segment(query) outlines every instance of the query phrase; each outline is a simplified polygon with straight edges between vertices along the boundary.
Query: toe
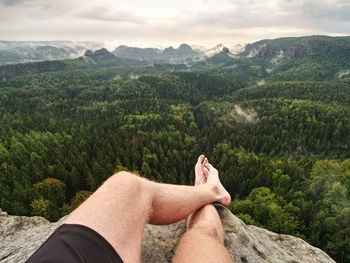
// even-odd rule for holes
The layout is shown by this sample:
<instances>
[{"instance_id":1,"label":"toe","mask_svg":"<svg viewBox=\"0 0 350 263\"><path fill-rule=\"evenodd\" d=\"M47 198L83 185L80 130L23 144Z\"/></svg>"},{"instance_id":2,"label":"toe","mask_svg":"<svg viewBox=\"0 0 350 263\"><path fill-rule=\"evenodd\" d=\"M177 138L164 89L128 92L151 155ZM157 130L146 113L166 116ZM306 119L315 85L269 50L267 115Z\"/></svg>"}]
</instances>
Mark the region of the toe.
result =
<instances>
[{"instance_id":1,"label":"toe","mask_svg":"<svg viewBox=\"0 0 350 263\"><path fill-rule=\"evenodd\" d=\"M198 159L197 163L202 164L205 157L204 155L200 155L198 158Z\"/></svg>"}]
</instances>

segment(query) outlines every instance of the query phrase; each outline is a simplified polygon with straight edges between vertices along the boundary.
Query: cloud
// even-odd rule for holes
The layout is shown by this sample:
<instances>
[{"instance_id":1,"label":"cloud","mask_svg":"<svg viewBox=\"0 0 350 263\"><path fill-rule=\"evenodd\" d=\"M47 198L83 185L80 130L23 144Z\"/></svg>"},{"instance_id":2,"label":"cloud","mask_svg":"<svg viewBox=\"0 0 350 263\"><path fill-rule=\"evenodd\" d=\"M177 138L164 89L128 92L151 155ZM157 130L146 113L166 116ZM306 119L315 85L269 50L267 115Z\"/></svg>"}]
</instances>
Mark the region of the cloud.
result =
<instances>
[{"instance_id":1,"label":"cloud","mask_svg":"<svg viewBox=\"0 0 350 263\"><path fill-rule=\"evenodd\" d=\"M339 71L336 73L336 78L340 79L341 78L344 76L349 75L350 74L350 70L349 69L345 70L343 69Z\"/></svg>"},{"instance_id":2,"label":"cloud","mask_svg":"<svg viewBox=\"0 0 350 263\"><path fill-rule=\"evenodd\" d=\"M320 22L324 20L328 22L332 20L334 24L340 21L345 21L350 22L350 5L344 1L329 1L323 0L317 2L309 0L292 0L266 1L254 0L245 5L242 1L229 4L222 8L216 8L214 7L210 10L191 11L186 14L188 21L182 22L195 25L206 25L239 28L283 27L302 27L300 26L314 27L316 21ZM338 2L336 4L329 2Z\"/></svg>"},{"instance_id":3,"label":"cloud","mask_svg":"<svg viewBox=\"0 0 350 263\"><path fill-rule=\"evenodd\" d=\"M254 110L255 109L249 109L243 110L240 106L240 105L235 104L237 105L233 105L233 107L230 112L230 116L234 118L235 121L242 122L251 123L255 123L258 121L257 114Z\"/></svg>"},{"instance_id":4,"label":"cloud","mask_svg":"<svg viewBox=\"0 0 350 263\"><path fill-rule=\"evenodd\" d=\"M197 10L188 10L182 14L182 19L177 23L177 27L182 29L189 28L194 32L199 31L205 32L202 36L216 35L232 41L245 38L249 41L264 38L273 38L287 36L296 36L316 34L326 34L330 35L341 34L348 34L350 25L350 9L350 5L345 1L338 0L338 1L323 0L316 2L309 0L272 0L268 1L256 0L246 1L239 0L235 1L225 1L225 5L221 6L218 2L210 4L209 8L200 8Z\"/></svg>"},{"instance_id":5,"label":"cloud","mask_svg":"<svg viewBox=\"0 0 350 263\"><path fill-rule=\"evenodd\" d=\"M78 17L86 19L90 19L99 21L116 22L128 22L142 24L140 23L145 23L145 19L143 17L137 16L131 12L127 11L119 10L114 10L104 6L97 6L99 7L94 7L82 12L77 14L76 17Z\"/></svg>"},{"instance_id":6,"label":"cloud","mask_svg":"<svg viewBox=\"0 0 350 263\"><path fill-rule=\"evenodd\" d=\"M316 2L311 0L291 0L289 1L279 1L279 8L285 12L292 14L299 17L304 17L314 19L323 19L325 18L330 19L350 21L349 13L350 11L350 3L346 0L347 1L341 0L320 0Z\"/></svg>"},{"instance_id":7,"label":"cloud","mask_svg":"<svg viewBox=\"0 0 350 263\"><path fill-rule=\"evenodd\" d=\"M6 40L61 40L117 40L126 42L135 40L156 43L170 43L174 45L182 42L215 44L222 43L242 43L254 41L264 38L273 38L285 36L295 36L317 34L326 34L330 35L343 34L349 34L350 22L350 3L346 0L278 0L179 0L175 1L165 0L91 0L87 1L83 0L0 0L0 37Z\"/></svg>"},{"instance_id":8,"label":"cloud","mask_svg":"<svg viewBox=\"0 0 350 263\"><path fill-rule=\"evenodd\" d=\"M23 2L25 0L0 0L0 4L2 4L8 6L12 6L17 5Z\"/></svg>"},{"instance_id":9,"label":"cloud","mask_svg":"<svg viewBox=\"0 0 350 263\"><path fill-rule=\"evenodd\" d=\"M81 6L79 1L74 1L62 0L58 1L52 0L48 0L44 1L40 0L15 0L15 4L11 5L4 4L7 0L1 0L0 4L4 5L1 7L0 16L5 17L10 21L17 21L15 20L20 19L16 24L17 26L21 26L20 22L25 20L27 24L34 20L41 20L41 23L44 24L58 18L63 17L70 19L71 15L74 10L79 10L80 6ZM69 23L69 21L62 19L61 22L65 23Z\"/></svg>"}]
</instances>

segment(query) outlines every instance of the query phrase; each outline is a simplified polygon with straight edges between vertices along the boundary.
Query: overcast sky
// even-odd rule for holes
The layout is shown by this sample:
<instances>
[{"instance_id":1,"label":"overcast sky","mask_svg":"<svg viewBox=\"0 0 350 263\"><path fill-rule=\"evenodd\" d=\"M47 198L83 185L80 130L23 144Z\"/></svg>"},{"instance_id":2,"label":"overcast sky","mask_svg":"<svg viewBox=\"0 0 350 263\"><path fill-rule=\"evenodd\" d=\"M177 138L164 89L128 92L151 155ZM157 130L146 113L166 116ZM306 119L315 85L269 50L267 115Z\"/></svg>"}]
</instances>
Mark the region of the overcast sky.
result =
<instances>
[{"instance_id":1,"label":"overcast sky","mask_svg":"<svg viewBox=\"0 0 350 263\"><path fill-rule=\"evenodd\" d=\"M350 0L170 0L22 0L0 0L0 40L67 40L80 41L84 40L103 41L110 43L126 44L147 46L154 45L162 46L175 45L185 42L191 44L211 45L222 43L245 43L267 38L274 38L288 36L298 36L318 34L331 35L350 35Z\"/></svg>"}]
</instances>

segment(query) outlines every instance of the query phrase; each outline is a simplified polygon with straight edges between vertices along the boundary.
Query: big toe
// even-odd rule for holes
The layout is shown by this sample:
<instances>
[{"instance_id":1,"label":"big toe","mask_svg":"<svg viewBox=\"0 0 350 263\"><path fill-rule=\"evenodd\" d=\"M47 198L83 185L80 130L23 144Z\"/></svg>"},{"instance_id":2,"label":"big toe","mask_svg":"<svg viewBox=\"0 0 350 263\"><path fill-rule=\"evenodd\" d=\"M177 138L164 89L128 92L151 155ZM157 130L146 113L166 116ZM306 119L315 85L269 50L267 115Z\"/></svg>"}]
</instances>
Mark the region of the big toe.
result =
<instances>
[{"instance_id":1,"label":"big toe","mask_svg":"<svg viewBox=\"0 0 350 263\"><path fill-rule=\"evenodd\" d=\"M205 157L203 154L199 156L197 162L197 164L202 164Z\"/></svg>"}]
</instances>

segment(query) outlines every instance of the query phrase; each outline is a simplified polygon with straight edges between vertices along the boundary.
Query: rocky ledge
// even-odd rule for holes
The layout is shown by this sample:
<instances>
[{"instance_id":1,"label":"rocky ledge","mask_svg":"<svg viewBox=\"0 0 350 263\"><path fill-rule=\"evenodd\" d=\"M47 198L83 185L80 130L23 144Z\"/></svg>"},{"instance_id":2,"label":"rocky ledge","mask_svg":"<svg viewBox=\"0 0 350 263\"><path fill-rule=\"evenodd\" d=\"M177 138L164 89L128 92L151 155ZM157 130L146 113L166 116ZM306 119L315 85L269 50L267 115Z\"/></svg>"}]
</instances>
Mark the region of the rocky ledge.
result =
<instances>
[{"instance_id":1,"label":"rocky ledge","mask_svg":"<svg viewBox=\"0 0 350 263\"><path fill-rule=\"evenodd\" d=\"M221 206L217 208L220 214L223 224L225 232L225 245L235 263L264 262L286 262L290 263L305 262L336 262L321 250L310 245L301 239L288 235L277 234L267 230L258 227L245 225L244 223L225 208ZM63 219L55 223L51 223L45 219L40 217L11 216L0 210L0 263L11 262L25 262L28 257L38 248L57 227L62 223ZM177 245L185 231L185 219L177 223L166 226L161 226L147 225L144 234L142 250L142 262L171 262L175 250Z\"/></svg>"}]
</instances>

